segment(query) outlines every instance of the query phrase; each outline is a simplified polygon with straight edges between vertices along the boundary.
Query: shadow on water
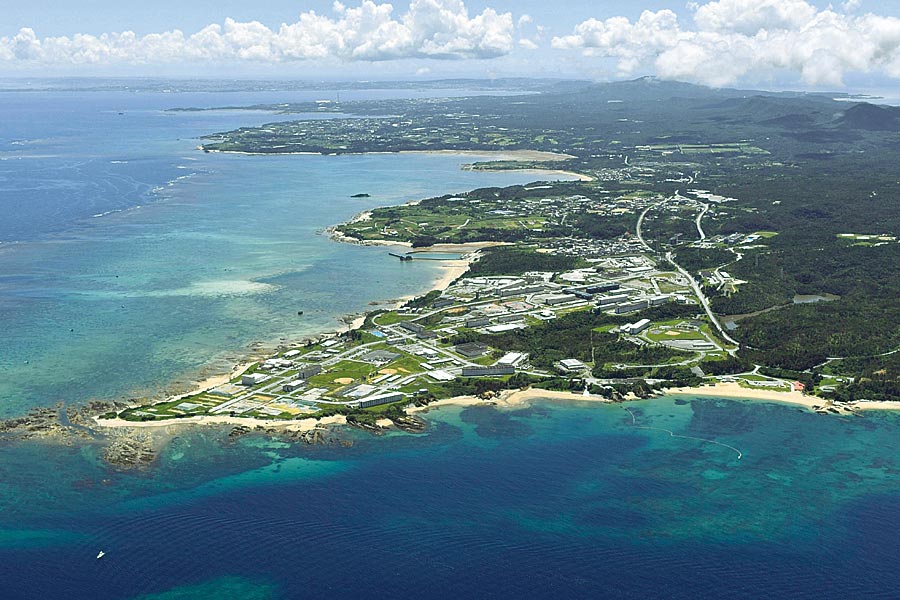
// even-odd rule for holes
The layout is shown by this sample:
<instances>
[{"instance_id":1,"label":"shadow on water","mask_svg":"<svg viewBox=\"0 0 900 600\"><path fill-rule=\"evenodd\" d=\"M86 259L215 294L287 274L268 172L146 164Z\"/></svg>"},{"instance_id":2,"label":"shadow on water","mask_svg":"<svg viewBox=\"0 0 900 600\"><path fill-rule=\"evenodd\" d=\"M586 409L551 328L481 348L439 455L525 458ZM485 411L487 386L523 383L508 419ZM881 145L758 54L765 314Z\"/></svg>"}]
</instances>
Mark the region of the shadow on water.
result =
<instances>
[{"instance_id":1,"label":"shadow on water","mask_svg":"<svg viewBox=\"0 0 900 600\"><path fill-rule=\"evenodd\" d=\"M522 420L536 415L534 411L526 409L522 411L502 411L490 406L476 406L467 408L461 412L461 418L465 423L473 425L477 434L483 438L494 439L523 438L531 435L535 430Z\"/></svg>"}]
</instances>

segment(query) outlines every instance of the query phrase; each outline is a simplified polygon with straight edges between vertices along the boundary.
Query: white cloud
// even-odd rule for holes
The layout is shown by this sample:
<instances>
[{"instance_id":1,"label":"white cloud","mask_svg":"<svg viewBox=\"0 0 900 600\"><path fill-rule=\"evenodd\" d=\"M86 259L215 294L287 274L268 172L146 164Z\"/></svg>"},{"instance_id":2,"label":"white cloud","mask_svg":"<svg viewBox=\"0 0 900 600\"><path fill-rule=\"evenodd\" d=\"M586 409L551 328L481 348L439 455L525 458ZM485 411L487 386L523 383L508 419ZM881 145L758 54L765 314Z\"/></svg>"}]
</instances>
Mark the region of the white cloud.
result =
<instances>
[{"instance_id":1,"label":"white cloud","mask_svg":"<svg viewBox=\"0 0 900 600\"><path fill-rule=\"evenodd\" d=\"M699 29L705 31L740 33L747 35L753 35L760 30L787 29L795 29L800 28L814 18L817 9L803 0L719 0L698 6L694 14L694 19Z\"/></svg>"},{"instance_id":2,"label":"white cloud","mask_svg":"<svg viewBox=\"0 0 900 600\"><path fill-rule=\"evenodd\" d=\"M471 17L462 0L411 0L405 13L395 16L392 4L363 0L358 7L348 7L340 2L333 3L333 16L318 15L313 11L303 12L297 21L274 30L258 22L242 22L226 19L224 25L212 24L189 36L178 30L140 36L128 31L97 36L81 34L65 37L38 38L32 29L24 28L11 37L0 37L0 62L31 65L108 64L150 64L201 61L228 61L239 60L269 63L322 59L350 61L378 61L413 58L455 59L499 57L509 53L515 46L513 16L509 13L498 13L490 7Z\"/></svg>"},{"instance_id":3,"label":"white cloud","mask_svg":"<svg viewBox=\"0 0 900 600\"><path fill-rule=\"evenodd\" d=\"M661 77L697 82L717 86L764 79L785 71L796 73L807 84L841 85L846 72L881 72L900 78L900 19L872 14L857 16L850 14L860 3L856 0L845 2L843 14L829 9L820 10L803 0L718 0L702 4L692 3L687 6L693 13L692 26L684 26L673 11L644 12L635 22L620 16L604 20L591 19L576 26L572 35L553 38L552 46L559 49L580 49L585 55L615 59L620 76L651 69Z\"/></svg>"}]
</instances>

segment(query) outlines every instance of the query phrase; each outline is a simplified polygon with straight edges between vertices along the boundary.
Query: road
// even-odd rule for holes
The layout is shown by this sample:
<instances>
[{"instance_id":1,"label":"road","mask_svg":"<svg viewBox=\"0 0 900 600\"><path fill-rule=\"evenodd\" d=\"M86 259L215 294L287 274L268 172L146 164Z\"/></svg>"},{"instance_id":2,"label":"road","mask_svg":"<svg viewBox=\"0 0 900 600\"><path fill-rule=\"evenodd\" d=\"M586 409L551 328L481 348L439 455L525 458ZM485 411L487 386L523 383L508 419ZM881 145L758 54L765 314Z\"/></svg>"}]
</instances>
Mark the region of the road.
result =
<instances>
[{"instance_id":1,"label":"road","mask_svg":"<svg viewBox=\"0 0 900 600\"><path fill-rule=\"evenodd\" d=\"M670 251L666 255L666 259L673 264L678 272L687 279L693 291L711 322L724 340L735 346L739 346L738 342L728 335L718 319L711 309L709 302L698 283L691 274L677 263L674 257L674 253ZM642 227L644 219L650 210L658 206L679 195L677 189L673 196L649 205L642 211L638 218L636 225L636 235L640 243L651 253L655 253L651 247L644 239L642 233ZM698 231L702 231L700 220L705 211L704 210L698 218L697 223ZM727 351L732 354L736 351L734 349Z\"/></svg>"},{"instance_id":2,"label":"road","mask_svg":"<svg viewBox=\"0 0 900 600\"><path fill-rule=\"evenodd\" d=\"M701 211L696 218L696 226L698 233L700 242L706 240L706 235L702 228L701 222L703 218L709 209L709 204L702 204L701 206L703 207Z\"/></svg>"}]
</instances>

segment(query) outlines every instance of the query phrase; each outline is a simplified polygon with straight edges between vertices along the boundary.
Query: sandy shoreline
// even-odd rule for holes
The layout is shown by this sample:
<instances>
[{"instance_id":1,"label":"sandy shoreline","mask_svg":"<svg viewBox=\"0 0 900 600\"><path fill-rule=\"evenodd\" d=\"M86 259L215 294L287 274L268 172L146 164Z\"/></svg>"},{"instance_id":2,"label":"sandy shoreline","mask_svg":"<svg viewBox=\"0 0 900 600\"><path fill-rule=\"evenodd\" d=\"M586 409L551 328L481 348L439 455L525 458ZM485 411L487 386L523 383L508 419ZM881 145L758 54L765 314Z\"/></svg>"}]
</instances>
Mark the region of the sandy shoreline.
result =
<instances>
[{"instance_id":1,"label":"sandy shoreline","mask_svg":"<svg viewBox=\"0 0 900 600\"><path fill-rule=\"evenodd\" d=\"M514 169L492 168L488 167L475 169L473 165L466 165L472 172L489 172L493 173L508 172L522 173L545 177L553 177L569 179L574 179L580 181L594 181L595 178L585 174L559 169L530 168ZM547 181L553 181L551 178Z\"/></svg>"},{"instance_id":2,"label":"sandy shoreline","mask_svg":"<svg viewBox=\"0 0 900 600\"><path fill-rule=\"evenodd\" d=\"M856 410L900 410L900 401L860 401L853 403L836 405L825 399L797 392L781 392L770 390L745 388L736 383L719 383L713 386L673 388L665 389L661 398L672 396L689 396L790 404L803 407L813 412L820 412L830 409L837 410L840 415L852 414ZM501 407L519 407L536 400L555 400L577 402L592 402L606 404L618 404L606 398L594 395L586 396L582 393L529 388L525 390L505 391L498 396L489 400L484 400L469 396L462 396L436 401L426 406L407 409L410 414L422 412L447 406L465 407L491 405ZM643 400L635 398L630 402L652 402L654 397Z\"/></svg>"},{"instance_id":3,"label":"sandy shoreline","mask_svg":"<svg viewBox=\"0 0 900 600\"><path fill-rule=\"evenodd\" d=\"M460 396L436 401L424 406L414 407L407 409L407 414L413 414L427 412L432 409L450 406L459 407L482 406L497 406L507 408L521 407L535 400L554 400L601 403L606 404L615 404L610 399L595 395L584 396L581 392L572 392L530 388L523 390L504 390L498 396L485 400L471 396Z\"/></svg>"},{"instance_id":4,"label":"sandy shoreline","mask_svg":"<svg viewBox=\"0 0 900 600\"><path fill-rule=\"evenodd\" d=\"M114 419L101 419L95 416L94 421L99 427L108 428L156 428L173 426L177 427L193 425L203 426L208 425L238 425L252 427L276 428L286 431L305 432L330 425L346 425L346 419L342 414L319 419L313 418L298 420L267 420L244 417L216 416L200 416L178 419L170 419L158 421L146 421L134 422L118 418Z\"/></svg>"},{"instance_id":5,"label":"sandy shoreline","mask_svg":"<svg viewBox=\"0 0 900 600\"><path fill-rule=\"evenodd\" d=\"M895 401L859 401L855 402L850 405L855 410L860 410L864 411L869 410L900 410L900 400Z\"/></svg>"},{"instance_id":6,"label":"sandy shoreline","mask_svg":"<svg viewBox=\"0 0 900 600\"><path fill-rule=\"evenodd\" d=\"M732 399L782 403L801 406L815 412L836 411L840 414L851 414L856 411L875 410L900 410L900 401L861 401L836 404L829 400L795 391L787 392L743 387L736 383L718 383L713 386L706 386L695 388L672 388L665 391L666 395L685 395L705 397L715 397Z\"/></svg>"},{"instance_id":7,"label":"sandy shoreline","mask_svg":"<svg viewBox=\"0 0 900 600\"><path fill-rule=\"evenodd\" d=\"M232 150L205 149L202 145L196 148L208 153L245 155L250 156L309 155L330 156L353 155L357 156L364 155L408 155L413 154L436 155L483 156L499 160L558 161L575 158L575 156L566 154L532 150L410 150L388 151L352 152L335 152L331 153L302 151L294 152L255 152Z\"/></svg>"},{"instance_id":8,"label":"sandy shoreline","mask_svg":"<svg viewBox=\"0 0 900 600\"><path fill-rule=\"evenodd\" d=\"M518 172L531 173L538 175L551 175L569 178L573 178L579 181L587 182L596 180L591 176L573 171L559 170L535 169L524 169L522 170L517 170Z\"/></svg>"},{"instance_id":9,"label":"sandy shoreline","mask_svg":"<svg viewBox=\"0 0 900 600\"><path fill-rule=\"evenodd\" d=\"M308 156L313 155L328 156L351 155L437 155L488 158L492 161L513 161L556 162L574 159L576 156L567 154L530 150L413 150L333 153L303 152L255 152L224 150L206 150L201 147L197 147L209 153L245 155L250 156L274 156L287 155ZM486 172L496 172L507 171L544 176L552 176L575 179L579 181L594 181L593 177L584 174L562 169L546 169L536 167L521 169L477 169ZM470 164L461 166L475 171ZM420 201L413 201L409 204L417 203Z\"/></svg>"},{"instance_id":10,"label":"sandy shoreline","mask_svg":"<svg viewBox=\"0 0 900 600\"><path fill-rule=\"evenodd\" d=\"M786 392L766 389L743 387L737 383L718 383L712 386L672 388L665 391L666 395L687 395L707 397L713 397L780 402L805 406L811 409L815 406L822 406L828 404L827 400L795 391Z\"/></svg>"},{"instance_id":11,"label":"sandy shoreline","mask_svg":"<svg viewBox=\"0 0 900 600\"><path fill-rule=\"evenodd\" d=\"M836 411L840 415L852 414L856 411L877 410L900 410L900 401L862 401L849 404L836 405L824 399L797 392L782 392L741 387L738 383L719 383L714 386L671 388L664 391L662 396L645 399L630 398L629 402L651 402L655 399L671 396L688 396L790 404L803 407L812 412L822 413ZM597 395L585 395L581 392L574 392L529 388L522 390L506 390L488 400L470 396L459 396L436 401L424 406L413 406L406 409L407 414L413 415L449 407L492 406L502 408L520 408L534 401L586 402L610 405L621 404ZM314 418L288 421L222 416L199 416L181 419L145 422L135 422L118 419L103 420L98 417L94 419L98 426L109 428L152 428L188 425L212 425L221 424L271 428L276 428L286 431L306 432L322 426L347 424L345 416L337 415L318 420ZM391 423L383 419L377 424L382 427L390 427Z\"/></svg>"},{"instance_id":12,"label":"sandy shoreline","mask_svg":"<svg viewBox=\"0 0 900 600\"><path fill-rule=\"evenodd\" d=\"M442 291L448 287L455 281L469 270L470 262L466 260L443 261L441 266L443 273L434 283L433 289Z\"/></svg>"},{"instance_id":13,"label":"sandy shoreline","mask_svg":"<svg viewBox=\"0 0 900 600\"><path fill-rule=\"evenodd\" d=\"M245 360L233 367L230 373L213 375L192 383L189 391L172 397L171 400L178 400L211 389L215 388L230 382L234 378L239 376L255 362L251 360Z\"/></svg>"}]
</instances>

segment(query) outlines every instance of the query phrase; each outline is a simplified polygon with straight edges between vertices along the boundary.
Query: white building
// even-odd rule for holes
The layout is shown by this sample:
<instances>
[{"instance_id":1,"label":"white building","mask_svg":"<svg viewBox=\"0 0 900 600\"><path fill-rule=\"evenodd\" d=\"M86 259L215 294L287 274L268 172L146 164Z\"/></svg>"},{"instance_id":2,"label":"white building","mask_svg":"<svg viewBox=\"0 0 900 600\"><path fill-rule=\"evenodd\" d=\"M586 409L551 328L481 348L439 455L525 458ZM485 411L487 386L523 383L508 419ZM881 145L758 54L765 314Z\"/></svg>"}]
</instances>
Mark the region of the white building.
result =
<instances>
[{"instance_id":1,"label":"white building","mask_svg":"<svg viewBox=\"0 0 900 600\"><path fill-rule=\"evenodd\" d=\"M507 366L518 367L526 361L529 355L527 353L511 352L506 354L497 361L495 366Z\"/></svg>"},{"instance_id":2,"label":"white building","mask_svg":"<svg viewBox=\"0 0 900 600\"><path fill-rule=\"evenodd\" d=\"M245 386L253 386L258 385L264 382L269 379L268 375L261 373L253 373L251 374L246 374L242 375L241 384Z\"/></svg>"},{"instance_id":3,"label":"white building","mask_svg":"<svg viewBox=\"0 0 900 600\"><path fill-rule=\"evenodd\" d=\"M296 379L286 383L282 387L283 391L289 393L301 388L305 385L305 381L301 379Z\"/></svg>"},{"instance_id":4,"label":"white building","mask_svg":"<svg viewBox=\"0 0 900 600\"><path fill-rule=\"evenodd\" d=\"M427 375L437 381L450 381L456 378L454 375L445 370L439 369L436 370L428 371Z\"/></svg>"},{"instance_id":5,"label":"white building","mask_svg":"<svg viewBox=\"0 0 900 600\"><path fill-rule=\"evenodd\" d=\"M634 323L621 326L621 331L627 334L636 335L647 329L650 325L651 321L647 319L642 319Z\"/></svg>"},{"instance_id":6,"label":"white building","mask_svg":"<svg viewBox=\"0 0 900 600\"><path fill-rule=\"evenodd\" d=\"M370 396L353 403L355 405L359 408L365 408L399 401L404 398L404 394L397 392L383 394Z\"/></svg>"},{"instance_id":7,"label":"white building","mask_svg":"<svg viewBox=\"0 0 900 600\"><path fill-rule=\"evenodd\" d=\"M583 371L588 368L586 364L579 360L575 359L564 359L558 362L561 371L568 372L570 373Z\"/></svg>"}]
</instances>

